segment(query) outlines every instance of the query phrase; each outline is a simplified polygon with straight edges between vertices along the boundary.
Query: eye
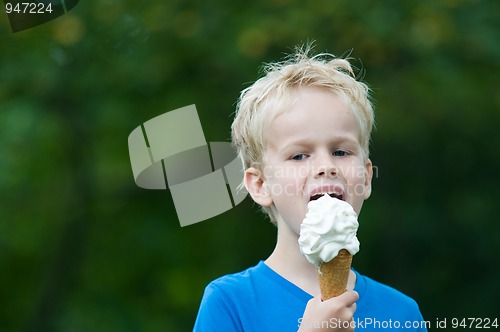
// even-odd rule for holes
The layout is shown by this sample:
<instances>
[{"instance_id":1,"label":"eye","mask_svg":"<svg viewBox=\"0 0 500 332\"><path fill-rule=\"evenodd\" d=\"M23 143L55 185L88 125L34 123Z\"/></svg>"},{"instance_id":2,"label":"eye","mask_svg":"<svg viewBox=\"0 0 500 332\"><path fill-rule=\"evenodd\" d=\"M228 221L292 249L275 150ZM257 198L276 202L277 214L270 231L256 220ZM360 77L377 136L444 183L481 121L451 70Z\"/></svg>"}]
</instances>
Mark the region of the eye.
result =
<instances>
[{"instance_id":1,"label":"eye","mask_svg":"<svg viewBox=\"0 0 500 332\"><path fill-rule=\"evenodd\" d=\"M344 150L337 150L333 152L332 155L336 157L343 157L348 155L348 152Z\"/></svg>"},{"instance_id":2,"label":"eye","mask_svg":"<svg viewBox=\"0 0 500 332\"><path fill-rule=\"evenodd\" d=\"M303 160L307 157L306 154L300 153L299 154L295 154L290 158L293 160L294 160L298 161Z\"/></svg>"}]
</instances>

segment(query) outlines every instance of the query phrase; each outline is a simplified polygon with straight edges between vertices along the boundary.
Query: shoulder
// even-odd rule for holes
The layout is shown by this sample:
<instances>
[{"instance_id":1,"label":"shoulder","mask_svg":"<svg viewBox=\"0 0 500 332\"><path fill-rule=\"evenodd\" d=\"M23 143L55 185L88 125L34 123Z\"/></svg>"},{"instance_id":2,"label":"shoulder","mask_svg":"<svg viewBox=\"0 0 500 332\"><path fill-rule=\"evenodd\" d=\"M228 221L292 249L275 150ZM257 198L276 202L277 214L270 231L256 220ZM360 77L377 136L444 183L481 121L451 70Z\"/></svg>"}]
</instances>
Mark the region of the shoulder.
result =
<instances>
[{"instance_id":1,"label":"shoulder","mask_svg":"<svg viewBox=\"0 0 500 332\"><path fill-rule=\"evenodd\" d=\"M254 273L255 266L238 273L230 274L220 277L209 283L206 287L203 295L194 327L194 331L242 331L243 329L240 315L238 313L238 309L241 305L241 301L245 298L242 293L247 288L248 280Z\"/></svg>"},{"instance_id":2,"label":"shoulder","mask_svg":"<svg viewBox=\"0 0 500 332\"><path fill-rule=\"evenodd\" d=\"M229 274L225 275L214 280L207 285L205 292L209 294L216 293L214 294L225 296L237 296L241 293L245 292L246 288L251 286L256 278L260 277L261 264L264 264L261 262L255 266L242 271L237 273Z\"/></svg>"},{"instance_id":3,"label":"shoulder","mask_svg":"<svg viewBox=\"0 0 500 332\"><path fill-rule=\"evenodd\" d=\"M204 292L202 300L202 307L219 307L229 311L233 311L240 307L242 301L248 301L257 292L256 288L260 288L265 274L265 267L262 261L257 264L257 265L237 273L229 274L225 275L214 280L207 285Z\"/></svg>"},{"instance_id":4,"label":"shoulder","mask_svg":"<svg viewBox=\"0 0 500 332\"><path fill-rule=\"evenodd\" d=\"M371 295L382 296L387 297L390 299L400 302L416 303L412 298L400 291L392 287L366 276L360 275L361 277L365 279L366 285L366 289L370 291Z\"/></svg>"},{"instance_id":5,"label":"shoulder","mask_svg":"<svg viewBox=\"0 0 500 332\"><path fill-rule=\"evenodd\" d=\"M365 308L367 312L377 311L377 313L382 315L386 312L395 317L406 320L415 319L420 319L421 317L420 311L418 305L414 299L400 291L392 287L372 279L366 276L357 273L357 290L360 295L360 299L358 302L362 308Z\"/></svg>"},{"instance_id":6,"label":"shoulder","mask_svg":"<svg viewBox=\"0 0 500 332\"><path fill-rule=\"evenodd\" d=\"M252 317L259 308L257 304L256 297L261 294L259 286L265 274L264 262L261 262L255 266L247 269L241 272L226 275L218 278L208 284L203 295L195 324L195 331L243 331L252 321Z\"/></svg>"}]
</instances>

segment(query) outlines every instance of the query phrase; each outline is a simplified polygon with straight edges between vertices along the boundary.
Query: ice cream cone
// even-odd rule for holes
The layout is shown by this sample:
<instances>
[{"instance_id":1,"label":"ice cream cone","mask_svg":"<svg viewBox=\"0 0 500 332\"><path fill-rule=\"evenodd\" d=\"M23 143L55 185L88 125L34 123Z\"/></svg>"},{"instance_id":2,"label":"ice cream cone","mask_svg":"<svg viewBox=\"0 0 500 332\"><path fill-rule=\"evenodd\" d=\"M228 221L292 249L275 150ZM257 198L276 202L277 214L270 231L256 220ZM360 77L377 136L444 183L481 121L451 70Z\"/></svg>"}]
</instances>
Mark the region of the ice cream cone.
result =
<instances>
[{"instance_id":1,"label":"ice cream cone","mask_svg":"<svg viewBox=\"0 0 500 332\"><path fill-rule=\"evenodd\" d=\"M322 263L319 268L318 277L322 301L324 301L340 295L346 291L349 274L352 260L352 255L346 249L341 249L336 257L331 260L332 261Z\"/></svg>"}]
</instances>

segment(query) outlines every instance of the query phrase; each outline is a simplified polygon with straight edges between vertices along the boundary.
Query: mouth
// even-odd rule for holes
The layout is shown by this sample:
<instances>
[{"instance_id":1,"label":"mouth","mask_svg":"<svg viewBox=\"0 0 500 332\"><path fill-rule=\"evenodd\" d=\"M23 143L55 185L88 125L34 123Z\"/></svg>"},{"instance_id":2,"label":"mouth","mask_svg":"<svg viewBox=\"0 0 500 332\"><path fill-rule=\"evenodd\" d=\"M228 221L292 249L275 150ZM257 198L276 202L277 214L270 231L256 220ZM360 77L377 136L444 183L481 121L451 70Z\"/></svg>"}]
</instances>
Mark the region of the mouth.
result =
<instances>
[{"instance_id":1,"label":"mouth","mask_svg":"<svg viewBox=\"0 0 500 332\"><path fill-rule=\"evenodd\" d=\"M310 197L310 201L316 200L320 198L324 195L328 195L333 198L339 199L340 200L344 200L343 197L343 195L339 193L329 192L325 192L323 193L317 193L313 195Z\"/></svg>"}]
</instances>

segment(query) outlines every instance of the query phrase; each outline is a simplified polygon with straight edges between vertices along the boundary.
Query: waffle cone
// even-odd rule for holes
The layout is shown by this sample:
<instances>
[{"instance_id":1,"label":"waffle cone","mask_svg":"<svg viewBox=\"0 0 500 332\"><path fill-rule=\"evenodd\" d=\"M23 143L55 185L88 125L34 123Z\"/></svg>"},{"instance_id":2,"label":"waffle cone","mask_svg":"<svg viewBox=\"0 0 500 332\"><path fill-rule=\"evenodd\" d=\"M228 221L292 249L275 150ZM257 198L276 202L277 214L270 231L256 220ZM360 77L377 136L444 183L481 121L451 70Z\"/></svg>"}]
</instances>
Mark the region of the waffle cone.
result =
<instances>
[{"instance_id":1,"label":"waffle cone","mask_svg":"<svg viewBox=\"0 0 500 332\"><path fill-rule=\"evenodd\" d=\"M347 285L352 259L352 255L346 249L342 249L334 259L328 262L326 262L320 265L319 270L318 277L322 301L324 301L340 295L346 291Z\"/></svg>"}]
</instances>

